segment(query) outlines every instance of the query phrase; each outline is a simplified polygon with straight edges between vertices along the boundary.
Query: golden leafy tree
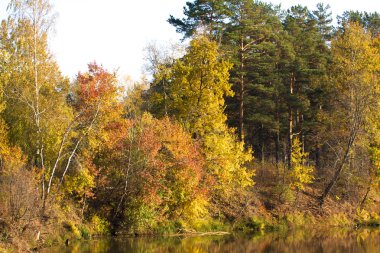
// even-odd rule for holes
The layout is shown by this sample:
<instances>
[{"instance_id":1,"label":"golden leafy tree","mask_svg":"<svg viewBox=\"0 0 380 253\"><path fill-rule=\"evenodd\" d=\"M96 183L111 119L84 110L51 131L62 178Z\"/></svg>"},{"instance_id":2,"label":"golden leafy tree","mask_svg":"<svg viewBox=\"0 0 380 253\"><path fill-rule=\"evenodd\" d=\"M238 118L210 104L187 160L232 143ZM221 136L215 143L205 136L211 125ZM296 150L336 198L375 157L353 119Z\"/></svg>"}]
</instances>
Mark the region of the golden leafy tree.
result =
<instances>
[{"instance_id":1,"label":"golden leafy tree","mask_svg":"<svg viewBox=\"0 0 380 253\"><path fill-rule=\"evenodd\" d=\"M48 35L54 19L51 6L48 0L12 0L9 5L10 15L8 19L2 23L2 30L1 43L9 58L5 65L7 75L3 90L7 106L3 114L9 129L9 139L10 145L19 146L27 157L29 167L37 167L41 178L41 185L39 189L45 202L50 189L52 175L60 163L56 162L61 159L62 150L67 147L66 136L67 129L73 118L72 109L65 103L69 87L69 80L62 76L58 66L48 48Z\"/></svg>"},{"instance_id":2,"label":"golden leafy tree","mask_svg":"<svg viewBox=\"0 0 380 253\"><path fill-rule=\"evenodd\" d=\"M99 151L103 149L106 143L110 142L113 136L110 130L117 126L121 126L123 110L122 103L119 98L121 93L117 83L116 74L108 71L101 66L95 63L89 63L87 72L78 74L76 82L73 86L72 100L71 102L76 116L70 125L71 131L67 158L63 159L63 164L61 167L59 185L63 184L66 191L73 196L80 199L81 204L85 204L85 199L93 196L92 190L95 186L95 179L101 169L94 164L94 157Z\"/></svg>"},{"instance_id":3,"label":"golden leafy tree","mask_svg":"<svg viewBox=\"0 0 380 253\"><path fill-rule=\"evenodd\" d=\"M345 27L343 33L339 35L336 39L332 41L332 48L333 64L331 82L336 95L334 103L336 108L332 116L338 130L346 129L341 135L345 144L342 150L339 161L335 167L334 175L325 188L320 198L322 204L334 185L338 180L341 173L348 161L350 154L355 146L357 139L363 135L365 128L369 126L378 108L378 101L380 92L379 87L379 81L380 57L379 48L375 46L376 42L367 31L357 23L348 23Z\"/></svg>"},{"instance_id":4,"label":"golden leafy tree","mask_svg":"<svg viewBox=\"0 0 380 253\"><path fill-rule=\"evenodd\" d=\"M230 129L226 124L226 117L224 113L225 103L225 96L233 96L229 79L229 71L232 65L220 57L217 44L204 37L200 36L192 40L184 56L173 64L169 73L168 84L166 88L167 95L166 106L168 114L180 122L195 139L200 141L203 154L206 160L206 167L208 171L215 179L212 196L215 203L231 203L231 199L234 193L254 184L252 178L254 172L245 167L246 162L252 161L251 151L244 150L244 143L237 141L234 130Z\"/></svg>"}]
</instances>

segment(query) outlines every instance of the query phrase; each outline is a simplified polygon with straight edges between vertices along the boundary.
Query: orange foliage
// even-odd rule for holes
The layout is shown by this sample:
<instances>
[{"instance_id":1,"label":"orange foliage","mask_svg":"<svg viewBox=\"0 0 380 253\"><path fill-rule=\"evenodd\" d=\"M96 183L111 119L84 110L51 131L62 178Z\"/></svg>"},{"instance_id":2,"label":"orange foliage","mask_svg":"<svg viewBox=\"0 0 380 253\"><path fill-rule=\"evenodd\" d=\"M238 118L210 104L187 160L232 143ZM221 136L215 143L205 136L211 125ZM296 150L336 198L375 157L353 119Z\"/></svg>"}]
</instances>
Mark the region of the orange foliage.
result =
<instances>
[{"instance_id":1,"label":"orange foliage","mask_svg":"<svg viewBox=\"0 0 380 253\"><path fill-rule=\"evenodd\" d=\"M147 159L147 166L149 169L141 172L141 176L145 179L145 189L148 194L144 194L144 198L147 202L156 200L162 202L165 197L168 197L178 205L180 203L184 204L193 200L197 197L206 197L208 189L204 186L207 179L204 169L204 159L199 151L199 147L195 144L188 133L184 131L181 127L173 123L167 118L160 120L149 118L149 122L143 130L141 136L140 148Z\"/></svg>"},{"instance_id":2,"label":"orange foliage","mask_svg":"<svg viewBox=\"0 0 380 253\"><path fill-rule=\"evenodd\" d=\"M128 200L137 200L151 207L157 207L156 211L165 212L172 216L180 213L197 198L207 199L211 181L204 170L204 159L197 144L192 140L191 136L178 125L174 124L169 118L158 120L145 113L141 120L122 120L118 122L114 122L107 127L107 131L110 131L108 142L104 144L105 148L99 156L103 158L98 161L98 165L106 170L99 179L107 187L113 189L113 193L102 192L108 196L112 195L113 201L118 202L123 196L127 196ZM124 198L126 206L128 201ZM165 205L169 210L164 210Z\"/></svg>"},{"instance_id":3,"label":"orange foliage","mask_svg":"<svg viewBox=\"0 0 380 253\"><path fill-rule=\"evenodd\" d=\"M110 73L101 66L100 66L95 63L89 63L88 66L88 72L84 73L78 73L77 79L78 83L78 89L77 93L79 98L79 105L83 104L87 104L93 102L97 102L101 99L107 96L116 92L116 84L115 86L116 78L116 73Z\"/></svg>"}]
</instances>

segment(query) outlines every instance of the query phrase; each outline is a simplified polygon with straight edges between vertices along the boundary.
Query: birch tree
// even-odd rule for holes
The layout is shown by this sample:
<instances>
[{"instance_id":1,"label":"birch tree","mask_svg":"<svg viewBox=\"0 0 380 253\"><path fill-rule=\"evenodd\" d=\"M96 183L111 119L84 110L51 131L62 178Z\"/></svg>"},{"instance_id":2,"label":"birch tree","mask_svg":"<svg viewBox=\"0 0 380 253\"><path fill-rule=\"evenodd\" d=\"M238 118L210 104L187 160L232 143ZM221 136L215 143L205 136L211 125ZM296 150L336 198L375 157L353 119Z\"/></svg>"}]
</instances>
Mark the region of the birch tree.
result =
<instances>
[{"instance_id":1,"label":"birch tree","mask_svg":"<svg viewBox=\"0 0 380 253\"><path fill-rule=\"evenodd\" d=\"M343 145L339 156L335 167L333 176L326 186L320 198L322 204L340 177L343 170L346 166L353 148L356 144L357 139L364 133L365 128L375 115L378 107L379 92L379 51L376 47L370 33L366 31L357 23L348 23L345 28L343 33L332 42L332 54L334 63L331 81L336 90L336 102L337 109L333 115L337 127L345 130Z\"/></svg>"}]
</instances>

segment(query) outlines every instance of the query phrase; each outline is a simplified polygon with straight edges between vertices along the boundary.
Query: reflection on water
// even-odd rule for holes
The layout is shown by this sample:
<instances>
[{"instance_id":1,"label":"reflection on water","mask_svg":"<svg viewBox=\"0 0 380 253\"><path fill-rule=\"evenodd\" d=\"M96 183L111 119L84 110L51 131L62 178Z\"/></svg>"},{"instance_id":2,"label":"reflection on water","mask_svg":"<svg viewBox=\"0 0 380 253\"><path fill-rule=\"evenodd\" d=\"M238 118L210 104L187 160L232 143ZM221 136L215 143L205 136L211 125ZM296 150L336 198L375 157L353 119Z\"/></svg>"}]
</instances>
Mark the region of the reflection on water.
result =
<instances>
[{"instance_id":1,"label":"reflection on water","mask_svg":"<svg viewBox=\"0 0 380 253\"><path fill-rule=\"evenodd\" d=\"M312 230L300 229L285 233L270 233L264 235L260 234L249 236L236 235L218 236L166 237L115 238L111 238L84 242L77 242L68 247L64 246L47 249L41 252L56 252L85 253L89 252L93 253L110 252L114 253L127 252L161 253L166 252L192 252L196 253L209 252L256 252L260 253L281 252L285 253L288 252L340 252L344 253L357 252L375 253L380 252L380 229L340 230L335 229L325 230Z\"/></svg>"}]
</instances>

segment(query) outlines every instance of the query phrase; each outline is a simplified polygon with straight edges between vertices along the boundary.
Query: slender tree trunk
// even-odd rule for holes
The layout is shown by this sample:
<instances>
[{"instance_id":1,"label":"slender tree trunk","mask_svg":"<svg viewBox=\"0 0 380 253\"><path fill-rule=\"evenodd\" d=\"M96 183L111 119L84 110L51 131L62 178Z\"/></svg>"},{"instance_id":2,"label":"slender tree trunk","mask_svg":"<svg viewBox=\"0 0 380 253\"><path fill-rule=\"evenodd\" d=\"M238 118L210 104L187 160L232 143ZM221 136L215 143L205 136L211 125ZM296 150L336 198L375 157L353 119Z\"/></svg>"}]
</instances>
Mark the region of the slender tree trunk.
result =
<instances>
[{"instance_id":1,"label":"slender tree trunk","mask_svg":"<svg viewBox=\"0 0 380 253\"><path fill-rule=\"evenodd\" d=\"M261 161L263 167L265 163L265 142L266 141L262 140L261 151Z\"/></svg>"},{"instance_id":2,"label":"slender tree trunk","mask_svg":"<svg viewBox=\"0 0 380 253\"><path fill-rule=\"evenodd\" d=\"M239 97L239 137L240 141L243 141L244 139L244 94L245 90L244 83L244 44L243 38L241 38L241 42L240 61L240 78Z\"/></svg>"},{"instance_id":3,"label":"slender tree trunk","mask_svg":"<svg viewBox=\"0 0 380 253\"><path fill-rule=\"evenodd\" d=\"M34 80L35 100L34 111L33 109L35 125L37 130L36 142L36 167L42 171L41 180L42 190L42 194L41 199L44 200L46 196L45 191L46 190L45 183L45 176L44 159L42 139L41 120L40 104L39 93L40 90L38 78L38 60L37 51L38 27L37 20L38 22L37 14L38 10L37 1L34 1L33 10L33 64ZM43 211L44 209L44 203L43 205Z\"/></svg>"},{"instance_id":4,"label":"slender tree trunk","mask_svg":"<svg viewBox=\"0 0 380 253\"><path fill-rule=\"evenodd\" d=\"M276 132L275 147L276 151L275 151L276 167L278 171L279 168L280 152L280 134L278 129Z\"/></svg>"},{"instance_id":5,"label":"slender tree trunk","mask_svg":"<svg viewBox=\"0 0 380 253\"><path fill-rule=\"evenodd\" d=\"M37 2L35 1L33 9L33 31L34 35L33 44L33 61L34 75L35 97L35 107L34 116L35 122L37 129L37 155L40 159L40 155L42 158L41 145L41 134L40 119L40 115L39 94L38 73L38 69L37 48L37 32L38 34L37 27ZM37 164L37 166L41 166L42 168L42 164ZM42 161L39 162L42 163Z\"/></svg>"},{"instance_id":6,"label":"slender tree trunk","mask_svg":"<svg viewBox=\"0 0 380 253\"><path fill-rule=\"evenodd\" d=\"M356 137L358 129L360 123L359 122L354 122L346 149L342 160L338 168L335 172L333 177L328 184L325 189L323 193L320 197L320 205L322 206L324 202L325 199L330 192L333 186L334 186L338 179L344 167L347 162L350 155L350 152L354 144Z\"/></svg>"},{"instance_id":7,"label":"slender tree trunk","mask_svg":"<svg viewBox=\"0 0 380 253\"><path fill-rule=\"evenodd\" d=\"M372 179L368 186L365 194L360 204L360 209L363 209L364 204L366 200L371 189Z\"/></svg>"},{"instance_id":8,"label":"slender tree trunk","mask_svg":"<svg viewBox=\"0 0 380 253\"><path fill-rule=\"evenodd\" d=\"M304 116L302 113L300 116L300 126L301 128L300 139L302 146L302 151L304 154L305 150L305 135L303 129Z\"/></svg>"},{"instance_id":9,"label":"slender tree trunk","mask_svg":"<svg viewBox=\"0 0 380 253\"><path fill-rule=\"evenodd\" d=\"M318 129L317 132L317 136L315 152L315 159L316 169L319 170L321 169L321 145L320 134L320 129ZM319 105L318 108L319 112L322 113L322 105Z\"/></svg>"},{"instance_id":10,"label":"slender tree trunk","mask_svg":"<svg viewBox=\"0 0 380 253\"><path fill-rule=\"evenodd\" d=\"M293 150L292 146L293 140L293 110L291 105L289 105L288 119L289 123L288 142L288 150L289 148L288 155L288 169L290 169L292 168L291 163L291 158ZM291 78L290 82L289 91L290 95L292 96L294 92L294 88L295 78L294 73L291 73Z\"/></svg>"},{"instance_id":11,"label":"slender tree trunk","mask_svg":"<svg viewBox=\"0 0 380 253\"><path fill-rule=\"evenodd\" d=\"M315 157L315 162L317 170L320 170L321 168L321 163L320 158L321 154L321 150L318 143L317 144L317 145Z\"/></svg>"},{"instance_id":12,"label":"slender tree trunk","mask_svg":"<svg viewBox=\"0 0 380 253\"><path fill-rule=\"evenodd\" d=\"M50 190L50 187L56 170L58 166L59 161L60 161L63 149L64 146L67 138L75 121L78 117L79 117L80 113L69 125L66 130L60 144L60 147L58 151L54 166L53 167L51 171L51 172L48 184L47 193L45 194L49 194Z\"/></svg>"},{"instance_id":13,"label":"slender tree trunk","mask_svg":"<svg viewBox=\"0 0 380 253\"><path fill-rule=\"evenodd\" d=\"M165 80L166 76L165 74L163 81L163 85L164 97L164 110L165 116L168 116L167 105L167 97L166 84Z\"/></svg>"},{"instance_id":14,"label":"slender tree trunk","mask_svg":"<svg viewBox=\"0 0 380 253\"><path fill-rule=\"evenodd\" d=\"M62 175L59 183L59 187L61 186L64 180L64 178L67 172L72 161L72 160L76 154L78 148L84 137L86 137L89 133L93 127L97 118L101 107L101 103L98 103L96 112L95 113L90 124L87 129L84 135L82 136L78 139L76 144L70 155L65 167L65 169ZM49 189L51 185L51 182L49 182Z\"/></svg>"},{"instance_id":15,"label":"slender tree trunk","mask_svg":"<svg viewBox=\"0 0 380 253\"><path fill-rule=\"evenodd\" d=\"M63 182L65 176L69 168L79 146L84 137L90 132L97 118L101 107L101 103L98 103L97 107L96 112L95 112L90 124L87 129L84 135L80 137L79 138L76 143L74 148L71 152L67 162L63 173L59 182L57 191L61 186ZM47 187L45 197L43 200L43 213L46 208L46 206L47 200L51 190L51 186L52 184L55 171L55 168L51 173ZM71 129L73 122L74 124L75 118L74 120L70 125L66 131L64 135L63 139L61 143L60 150L59 149L54 169L58 164L58 162L61 158L61 152L66 138ZM81 116L79 114L77 117Z\"/></svg>"},{"instance_id":16,"label":"slender tree trunk","mask_svg":"<svg viewBox=\"0 0 380 253\"><path fill-rule=\"evenodd\" d=\"M124 200L127 196L128 185L129 175L131 169L132 161L132 151L133 143L135 135L134 134L133 129L132 129L129 146L128 155L128 161L126 169L123 171L127 172L125 174L125 182L124 187L123 194L119 201L116 211L114 215L114 219L118 215Z\"/></svg>"},{"instance_id":17,"label":"slender tree trunk","mask_svg":"<svg viewBox=\"0 0 380 253\"><path fill-rule=\"evenodd\" d=\"M278 98L277 95L275 100L276 102L276 121L278 125L276 130L275 145L275 152L276 166L277 170L279 169L279 165L280 145L280 127L279 110L279 105Z\"/></svg>"},{"instance_id":18,"label":"slender tree trunk","mask_svg":"<svg viewBox=\"0 0 380 253\"><path fill-rule=\"evenodd\" d=\"M244 83L243 79L241 79L241 84L239 94L240 99L239 104L239 137L240 141L243 141L244 137L244 99ZM240 77L242 78L244 77Z\"/></svg>"}]
</instances>

